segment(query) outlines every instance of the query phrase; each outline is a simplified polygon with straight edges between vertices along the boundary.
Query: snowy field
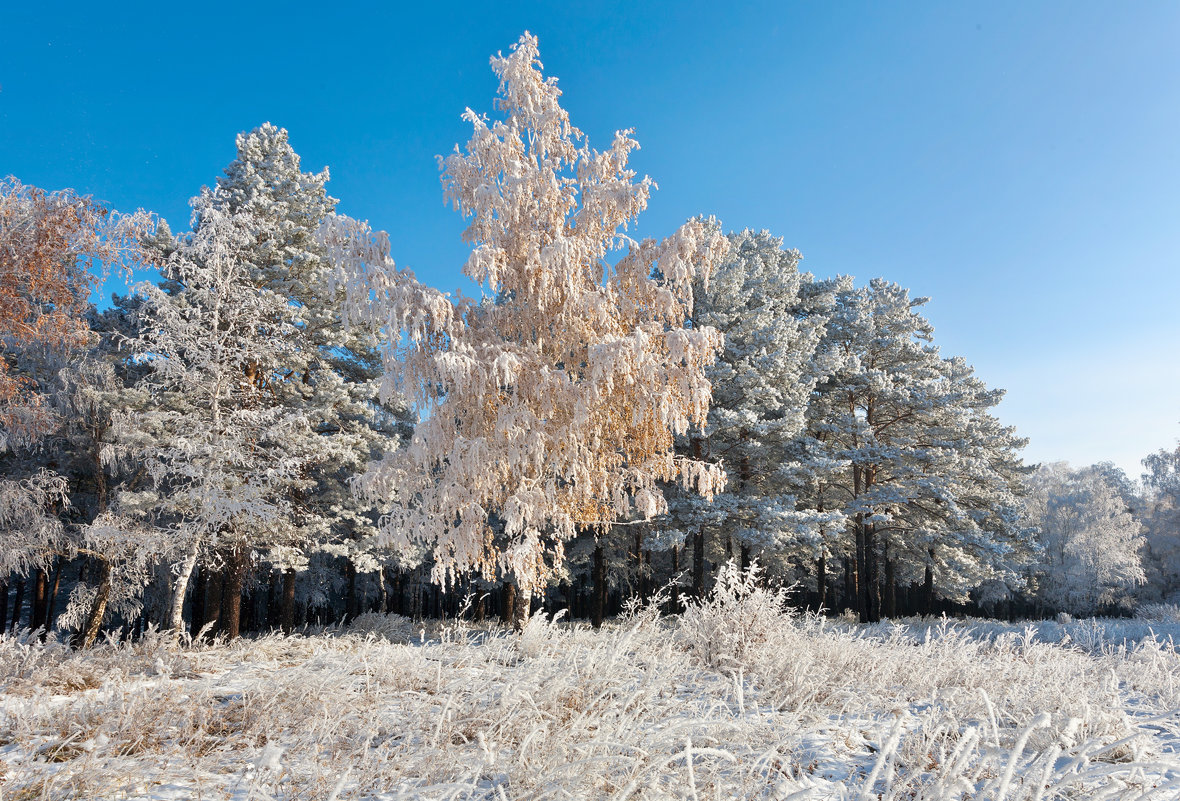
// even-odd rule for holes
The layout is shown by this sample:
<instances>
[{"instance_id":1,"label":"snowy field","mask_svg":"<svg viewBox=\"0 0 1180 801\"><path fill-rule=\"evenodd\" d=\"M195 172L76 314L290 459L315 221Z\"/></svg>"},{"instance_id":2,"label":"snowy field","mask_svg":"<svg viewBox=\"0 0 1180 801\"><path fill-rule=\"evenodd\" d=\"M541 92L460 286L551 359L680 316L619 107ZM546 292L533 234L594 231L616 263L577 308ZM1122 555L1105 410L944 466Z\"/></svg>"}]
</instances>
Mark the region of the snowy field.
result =
<instances>
[{"instance_id":1,"label":"snowy field","mask_svg":"<svg viewBox=\"0 0 1180 801\"><path fill-rule=\"evenodd\" d=\"M1013 625L990 622L922 621L863 627L780 614L771 593L737 588L675 619L640 610L598 631L535 617L521 635L454 624L417 627L406 618L364 616L350 629L191 647L176 647L157 637L76 654L60 645L10 637L0 640L0 799L416 799L663 798L890 799L1180 799L1180 657L1171 638L1180 636L1178 624L1107 620Z\"/></svg>"}]
</instances>

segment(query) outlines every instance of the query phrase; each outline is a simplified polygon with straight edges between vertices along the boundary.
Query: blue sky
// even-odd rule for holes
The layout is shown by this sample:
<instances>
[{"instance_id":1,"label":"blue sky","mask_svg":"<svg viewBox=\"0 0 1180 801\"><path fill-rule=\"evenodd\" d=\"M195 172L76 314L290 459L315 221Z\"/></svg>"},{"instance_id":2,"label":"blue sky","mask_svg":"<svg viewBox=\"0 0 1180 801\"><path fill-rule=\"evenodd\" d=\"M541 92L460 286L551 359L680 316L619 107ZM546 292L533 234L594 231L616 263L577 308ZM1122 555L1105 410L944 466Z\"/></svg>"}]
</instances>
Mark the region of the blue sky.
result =
<instances>
[{"instance_id":1,"label":"blue sky","mask_svg":"<svg viewBox=\"0 0 1180 801\"><path fill-rule=\"evenodd\" d=\"M547 73L558 76L572 120L603 147L616 128L633 127L643 147L632 164L660 184L640 227L643 235L664 235L693 214L715 214L727 228L767 228L804 253L804 266L818 275L884 276L933 299L926 308L945 355L964 355L988 384L1009 390L998 414L1031 439L1028 460L1114 461L1136 477L1139 458L1180 438L1180 45L1180 3L754 3L731 9L717 2L439 4L198 4L7 4L0 12L0 172L49 189L70 186L124 209L149 207L183 228L189 199L234 157L233 135L267 121L286 127L308 170L329 166L341 210L390 231L396 260L442 290L461 286L463 220L443 205L435 157L467 139L463 108L490 111L496 85L487 60L528 30L538 35Z\"/></svg>"}]
</instances>

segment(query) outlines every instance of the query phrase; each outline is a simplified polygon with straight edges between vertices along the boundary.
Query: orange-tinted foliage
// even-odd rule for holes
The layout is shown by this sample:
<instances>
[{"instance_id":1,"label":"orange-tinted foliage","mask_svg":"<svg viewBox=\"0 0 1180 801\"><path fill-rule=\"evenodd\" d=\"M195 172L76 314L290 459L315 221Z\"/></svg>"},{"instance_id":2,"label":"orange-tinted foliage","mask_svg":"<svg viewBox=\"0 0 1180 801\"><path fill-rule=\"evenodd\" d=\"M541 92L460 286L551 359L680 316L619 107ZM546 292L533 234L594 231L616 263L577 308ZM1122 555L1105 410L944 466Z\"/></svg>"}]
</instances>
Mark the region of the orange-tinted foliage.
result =
<instances>
[{"instance_id":1,"label":"orange-tinted foliage","mask_svg":"<svg viewBox=\"0 0 1180 801\"><path fill-rule=\"evenodd\" d=\"M0 364L0 426L9 439L34 437L47 423L28 381L12 372L16 354L29 347L64 348L85 344L90 334L85 320L90 294L102 277L93 268L122 267L143 257L139 241L151 230L152 218L143 212L127 216L114 215L103 204L68 189L51 193L10 178L0 181L0 349L5 357Z\"/></svg>"}]
</instances>

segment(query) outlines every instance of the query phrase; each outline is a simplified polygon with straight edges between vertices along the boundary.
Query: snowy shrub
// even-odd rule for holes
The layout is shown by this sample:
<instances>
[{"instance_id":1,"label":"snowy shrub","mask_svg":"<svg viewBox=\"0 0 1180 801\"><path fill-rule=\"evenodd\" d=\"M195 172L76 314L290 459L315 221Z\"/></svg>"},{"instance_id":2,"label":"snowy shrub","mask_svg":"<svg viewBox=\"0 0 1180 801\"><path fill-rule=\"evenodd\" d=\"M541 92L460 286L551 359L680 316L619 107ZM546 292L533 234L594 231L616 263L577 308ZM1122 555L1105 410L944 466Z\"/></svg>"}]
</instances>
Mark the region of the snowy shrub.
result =
<instances>
[{"instance_id":1,"label":"snowy shrub","mask_svg":"<svg viewBox=\"0 0 1180 801\"><path fill-rule=\"evenodd\" d=\"M777 649L783 646L790 626L790 615L787 605L787 588L767 588L762 581L763 572L755 562L744 573L732 559L720 569L713 589L704 600L690 600L680 619L679 634L690 651L711 667L734 670L748 666L758 653L767 648Z\"/></svg>"},{"instance_id":2,"label":"snowy shrub","mask_svg":"<svg viewBox=\"0 0 1180 801\"><path fill-rule=\"evenodd\" d=\"M1135 616L1140 620L1170 623L1180 623L1180 605L1173 603L1155 603L1139 606Z\"/></svg>"}]
</instances>

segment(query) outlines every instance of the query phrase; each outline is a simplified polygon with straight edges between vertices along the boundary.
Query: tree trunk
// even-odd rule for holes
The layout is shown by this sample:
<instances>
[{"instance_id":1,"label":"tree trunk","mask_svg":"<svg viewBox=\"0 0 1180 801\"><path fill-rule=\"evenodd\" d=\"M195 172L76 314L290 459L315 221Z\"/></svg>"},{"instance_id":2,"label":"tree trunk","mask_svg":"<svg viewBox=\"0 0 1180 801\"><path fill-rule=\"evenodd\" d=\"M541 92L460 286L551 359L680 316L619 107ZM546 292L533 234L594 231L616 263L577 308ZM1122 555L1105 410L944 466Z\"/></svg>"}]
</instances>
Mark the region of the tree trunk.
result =
<instances>
[{"instance_id":1,"label":"tree trunk","mask_svg":"<svg viewBox=\"0 0 1180 801\"><path fill-rule=\"evenodd\" d=\"M592 622L593 628L600 628L604 619L608 588L607 584L606 563L604 549L601 543L597 543L593 552L592 574L593 582Z\"/></svg>"},{"instance_id":2,"label":"tree trunk","mask_svg":"<svg viewBox=\"0 0 1180 801\"><path fill-rule=\"evenodd\" d=\"M209 626L210 634L218 634L222 628L222 599L224 580L224 570L213 570L206 566L209 574L207 579L203 614L204 620L204 626Z\"/></svg>"},{"instance_id":3,"label":"tree trunk","mask_svg":"<svg viewBox=\"0 0 1180 801\"><path fill-rule=\"evenodd\" d=\"M743 542L740 546L740 566L743 573L749 569L751 562L751 547Z\"/></svg>"},{"instance_id":4,"label":"tree trunk","mask_svg":"<svg viewBox=\"0 0 1180 801\"><path fill-rule=\"evenodd\" d=\"M223 631L229 640L236 639L241 633L241 612L243 588L249 562L250 552L247 547L237 545L231 553L229 562L226 567L225 578L223 589Z\"/></svg>"},{"instance_id":5,"label":"tree trunk","mask_svg":"<svg viewBox=\"0 0 1180 801\"><path fill-rule=\"evenodd\" d=\"M869 622L879 622L881 618L881 579L877 545L876 528L875 524L868 527L866 531L865 542L866 561L868 572L865 583L869 592L868 601L868 616Z\"/></svg>"},{"instance_id":6,"label":"tree trunk","mask_svg":"<svg viewBox=\"0 0 1180 801\"><path fill-rule=\"evenodd\" d=\"M357 596L357 572L351 559L348 559L346 566L347 588L345 617L346 621L352 621L358 616L359 604Z\"/></svg>"},{"instance_id":7,"label":"tree trunk","mask_svg":"<svg viewBox=\"0 0 1180 801\"><path fill-rule=\"evenodd\" d=\"M933 583L933 566L934 552L931 548L928 553L929 558L925 566L923 596L924 613L927 615L933 615L934 594Z\"/></svg>"},{"instance_id":8,"label":"tree trunk","mask_svg":"<svg viewBox=\"0 0 1180 801\"><path fill-rule=\"evenodd\" d=\"M8 579L0 581L0 633L6 631L8 619L8 594L9 592Z\"/></svg>"},{"instance_id":9,"label":"tree trunk","mask_svg":"<svg viewBox=\"0 0 1180 801\"><path fill-rule=\"evenodd\" d=\"M289 634L294 628L296 573L295 568L287 568L282 575L281 625L283 631Z\"/></svg>"},{"instance_id":10,"label":"tree trunk","mask_svg":"<svg viewBox=\"0 0 1180 801\"><path fill-rule=\"evenodd\" d=\"M826 600L826 557L820 556L817 560L817 601L818 611L823 612Z\"/></svg>"},{"instance_id":11,"label":"tree trunk","mask_svg":"<svg viewBox=\"0 0 1180 801\"><path fill-rule=\"evenodd\" d=\"M896 591L895 562L888 552L888 548L886 546L885 563L885 597L884 601L885 605L884 613L887 618L895 618L897 614Z\"/></svg>"},{"instance_id":12,"label":"tree trunk","mask_svg":"<svg viewBox=\"0 0 1180 801\"><path fill-rule=\"evenodd\" d=\"M693 566L692 571L693 593L698 600L703 599L705 595L705 539L704 526L702 525L695 531L693 539Z\"/></svg>"},{"instance_id":13,"label":"tree trunk","mask_svg":"<svg viewBox=\"0 0 1180 801\"><path fill-rule=\"evenodd\" d=\"M634 549L636 576L636 591L641 601L646 601L647 595L647 571L645 567L644 552L642 548L642 533L636 532L634 536Z\"/></svg>"},{"instance_id":14,"label":"tree trunk","mask_svg":"<svg viewBox=\"0 0 1180 801\"><path fill-rule=\"evenodd\" d=\"M56 617L56 603L59 591L62 571L65 561L63 557L58 557L53 574L53 578L49 590L45 627L47 631L53 629Z\"/></svg>"},{"instance_id":15,"label":"tree trunk","mask_svg":"<svg viewBox=\"0 0 1180 801\"><path fill-rule=\"evenodd\" d=\"M32 611L29 629L44 629L48 608L48 590L49 578L47 570L38 567L35 571L35 580L32 598Z\"/></svg>"},{"instance_id":16,"label":"tree trunk","mask_svg":"<svg viewBox=\"0 0 1180 801\"><path fill-rule=\"evenodd\" d=\"M671 587L671 612L675 614L681 611L679 587L679 546L673 545L671 553L671 564L673 580Z\"/></svg>"},{"instance_id":17,"label":"tree trunk","mask_svg":"<svg viewBox=\"0 0 1180 801\"><path fill-rule=\"evenodd\" d=\"M855 610L857 607L857 597L858 599L856 576L854 572L854 558L846 554L842 559L844 567L843 606L845 610Z\"/></svg>"},{"instance_id":18,"label":"tree trunk","mask_svg":"<svg viewBox=\"0 0 1180 801\"><path fill-rule=\"evenodd\" d=\"M98 565L98 574L99 582L95 596L83 626L74 638L75 647L84 649L91 647L96 641L106 614L112 583L110 564L104 560L99 560Z\"/></svg>"},{"instance_id":19,"label":"tree trunk","mask_svg":"<svg viewBox=\"0 0 1180 801\"><path fill-rule=\"evenodd\" d=\"M856 606L860 623L869 623L869 589L866 540L866 528L863 523L863 515L857 514L854 526L855 536L857 584Z\"/></svg>"},{"instance_id":20,"label":"tree trunk","mask_svg":"<svg viewBox=\"0 0 1180 801\"><path fill-rule=\"evenodd\" d=\"M505 580L502 586L503 592L501 621L505 625L511 625L517 617L515 606L516 606L516 584L511 580Z\"/></svg>"},{"instance_id":21,"label":"tree trunk","mask_svg":"<svg viewBox=\"0 0 1180 801\"><path fill-rule=\"evenodd\" d=\"M172 595L168 626L177 636L183 631L184 623L183 611L185 598L191 576L196 564L200 549L201 542L199 537L194 537L175 580Z\"/></svg>"}]
</instances>

